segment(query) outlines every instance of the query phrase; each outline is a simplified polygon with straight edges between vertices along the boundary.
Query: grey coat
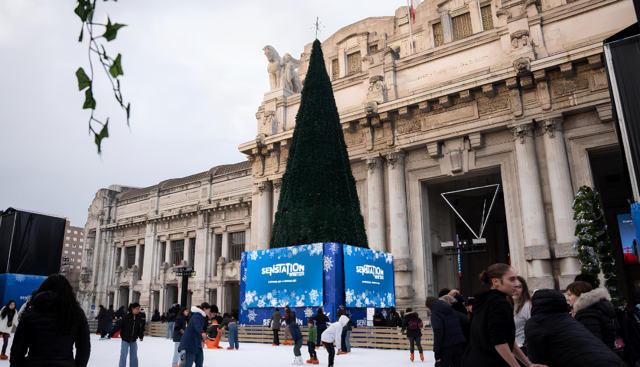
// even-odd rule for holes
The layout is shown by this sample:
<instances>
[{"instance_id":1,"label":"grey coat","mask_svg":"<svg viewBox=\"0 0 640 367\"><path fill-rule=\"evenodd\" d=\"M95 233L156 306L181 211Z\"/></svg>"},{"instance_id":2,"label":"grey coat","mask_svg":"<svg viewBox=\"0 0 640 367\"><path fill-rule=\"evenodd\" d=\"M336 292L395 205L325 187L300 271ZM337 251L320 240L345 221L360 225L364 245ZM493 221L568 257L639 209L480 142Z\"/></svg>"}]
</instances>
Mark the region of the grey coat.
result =
<instances>
[{"instance_id":1,"label":"grey coat","mask_svg":"<svg viewBox=\"0 0 640 367\"><path fill-rule=\"evenodd\" d=\"M280 330L281 327L282 317L281 313L279 311L275 311L271 318L271 329L276 330Z\"/></svg>"}]
</instances>

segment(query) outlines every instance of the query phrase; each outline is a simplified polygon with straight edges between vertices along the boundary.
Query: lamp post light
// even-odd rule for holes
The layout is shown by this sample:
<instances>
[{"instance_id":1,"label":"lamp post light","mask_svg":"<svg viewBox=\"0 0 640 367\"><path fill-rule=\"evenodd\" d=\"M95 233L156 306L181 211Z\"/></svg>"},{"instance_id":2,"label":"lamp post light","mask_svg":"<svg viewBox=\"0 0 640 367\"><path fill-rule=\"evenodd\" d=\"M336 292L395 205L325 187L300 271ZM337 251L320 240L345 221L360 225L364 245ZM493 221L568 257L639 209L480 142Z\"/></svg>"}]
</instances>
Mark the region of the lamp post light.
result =
<instances>
[{"instance_id":1,"label":"lamp post light","mask_svg":"<svg viewBox=\"0 0 640 367\"><path fill-rule=\"evenodd\" d=\"M181 303L182 307L186 307L187 301L187 297L188 281L189 277L193 277L196 273L193 266L182 265L173 268L172 270L176 275L182 277L182 286Z\"/></svg>"}]
</instances>

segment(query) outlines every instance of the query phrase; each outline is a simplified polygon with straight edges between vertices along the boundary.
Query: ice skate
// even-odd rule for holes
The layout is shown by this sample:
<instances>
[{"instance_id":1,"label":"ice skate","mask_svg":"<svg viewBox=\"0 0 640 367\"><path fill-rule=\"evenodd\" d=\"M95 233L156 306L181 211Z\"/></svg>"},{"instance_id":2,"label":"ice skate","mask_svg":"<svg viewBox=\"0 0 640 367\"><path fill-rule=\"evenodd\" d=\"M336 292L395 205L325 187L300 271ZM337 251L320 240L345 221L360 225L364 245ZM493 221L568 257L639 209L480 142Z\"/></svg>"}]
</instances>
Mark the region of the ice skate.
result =
<instances>
[{"instance_id":1,"label":"ice skate","mask_svg":"<svg viewBox=\"0 0 640 367\"><path fill-rule=\"evenodd\" d=\"M313 364L319 364L319 361L317 357L314 357L312 363Z\"/></svg>"},{"instance_id":2,"label":"ice skate","mask_svg":"<svg viewBox=\"0 0 640 367\"><path fill-rule=\"evenodd\" d=\"M424 361L424 354L422 353L420 353L420 357L421 361L425 362Z\"/></svg>"},{"instance_id":3,"label":"ice skate","mask_svg":"<svg viewBox=\"0 0 640 367\"><path fill-rule=\"evenodd\" d=\"M414 353L411 353L410 356L411 363L412 362L414 361Z\"/></svg>"}]
</instances>

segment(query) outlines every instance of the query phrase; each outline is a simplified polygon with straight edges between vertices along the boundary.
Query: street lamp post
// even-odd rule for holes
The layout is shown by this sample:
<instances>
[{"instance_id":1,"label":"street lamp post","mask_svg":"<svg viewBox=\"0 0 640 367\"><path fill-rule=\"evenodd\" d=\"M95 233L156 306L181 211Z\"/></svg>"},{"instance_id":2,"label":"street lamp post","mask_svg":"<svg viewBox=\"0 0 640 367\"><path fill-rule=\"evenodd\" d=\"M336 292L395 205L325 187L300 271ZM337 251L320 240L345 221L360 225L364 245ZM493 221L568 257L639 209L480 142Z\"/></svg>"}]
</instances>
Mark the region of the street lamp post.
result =
<instances>
[{"instance_id":1,"label":"street lamp post","mask_svg":"<svg viewBox=\"0 0 640 367\"><path fill-rule=\"evenodd\" d=\"M187 303L187 298L188 280L190 276L195 276L195 271L193 266L182 265L182 266L173 267L172 271L178 276L182 276L182 286L181 303L182 307L186 307Z\"/></svg>"}]
</instances>

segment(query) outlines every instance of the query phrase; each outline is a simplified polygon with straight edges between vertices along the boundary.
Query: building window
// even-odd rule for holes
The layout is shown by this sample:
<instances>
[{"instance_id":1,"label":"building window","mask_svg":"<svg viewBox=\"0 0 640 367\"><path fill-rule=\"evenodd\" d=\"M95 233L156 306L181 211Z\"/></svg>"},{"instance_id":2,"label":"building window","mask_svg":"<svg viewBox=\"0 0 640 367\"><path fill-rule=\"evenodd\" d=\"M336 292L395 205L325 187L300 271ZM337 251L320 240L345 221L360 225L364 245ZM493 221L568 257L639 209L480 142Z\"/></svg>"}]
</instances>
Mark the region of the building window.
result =
<instances>
[{"instance_id":1,"label":"building window","mask_svg":"<svg viewBox=\"0 0 640 367\"><path fill-rule=\"evenodd\" d=\"M80 235L84 235L84 234L81 230Z\"/></svg>"},{"instance_id":2,"label":"building window","mask_svg":"<svg viewBox=\"0 0 640 367\"><path fill-rule=\"evenodd\" d=\"M67 233L70 234L71 232L71 230L67 230Z\"/></svg>"},{"instance_id":3,"label":"building window","mask_svg":"<svg viewBox=\"0 0 640 367\"><path fill-rule=\"evenodd\" d=\"M70 252L67 250L65 250L64 253L67 254Z\"/></svg>"},{"instance_id":4,"label":"building window","mask_svg":"<svg viewBox=\"0 0 640 367\"><path fill-rule=\"evenodd\" d=\"M77 242L77 238L73 238L73 241Z\"/></svg>"},{"instance_id":5,"label":"building window","mask_svg":"<svg viewBox=\"0 0 640 367\"><path fill-rule=\"evenodd\" d=\"M348 72L349 75L355 74L361 72L362 65L360 52L356 52L347 56Z\"/></svg>"},{"instance_id":6,"label":"building window","mask_svg":"<svg viewBox=\"0 0 640 367\"><path fill-rule=\"evenodd\" d=\"M64 247L67 247L68 249L69 245L68 243L64 245L66 246Z\"/></svg>"},{"instance_id":7,"label":"building window","mask_svg":"<svg viewBox=\"0 0 640 367\"><path fill-rule=\"evenodd\" d=\"M122 254L122 248L120 247L118 247L116 251L116 266L121 266L124 264L121 264Z\"/></svg>"},{"instance_id":8,"label":"building window","mask_svg":"<svg viewBox=\"0 0 640 367\"><path fill-rule=\"evenodd\" d=\"M195 263L195 238L189 238L189 242L190 260L191 264L189 265L194 265Z\"/></svg>"},{"instance_id":9,"label":"building window","mask_svg":"<svg viewBox=\"0 0 640 367\"><path fill-rule=\"evenodd\" d=\"M484 30L489 30L494 28L493 21L492 13L491 9L491 5L489 5L481 7L481 14Z\"/></svg>"},{"instance_id":10,"label":"building window","mask_svg":"<svg viewBox=\"0 0 640 367\"><path fill-rule=\"evenodd\" d=\"M79 233L76 231L74 231L74 235L77 235Z\"/></svg>"},{"instance_id":11,"label":"building window","mask_svg":"<svg viewBox=\"0 0 640 367\"><path fill-rule=\"evenodd\" d=\"M77 259L77 262L80 263L81 261L81 259Z\"/></svg>"},{"instance_id":12,"label":"building window","mask_svg":"<svg viewBox=\"0 0 640 367\"><path fill-rule=\"evenodd\" d=\"M222 252L222 234L216 234L215 237L215 243L214 264L214 276L217 276L217 264Z\"/></svg>"},{"instance_id":13,"label":"building window","mask_svg":"<svg viewBox=\"0 0 640 367\"><path fill-rule=\"evenodd\" d=\"M75 258L71 258L70 260L71 262L75 262Z\"/></svg>"},{"instance_id":14,"label":"building window","mask_svg":"<svg viewBox=\"0 0 640 367\"><path fill-rule=\"evenodd\" d=\"M332 59L332 80L336 80L338 79L340 74L339 65L339 61L338 59L334 59L333 61Z\"/></svg>"},{"instance_id":15,"label":"building window","mask_svg":"<svg viewBox=\"0 0 640 367\"><path fill-rule=\"evenodd\" d=\"M126 268L128 269L132 268L133 265L135 265L135 253L136 247L134 246L129 246L131 247L126 247Z\"/></svg>"},{"instance_id":16,"label":"building window","mask_svg":"<svg viewBox=\"0 0 640 367\"><path fill-rule=\"evenodd\" d=\"M145 245L140 245L139 262L137 265L138 265L140 273L140 278L142 278L143 271L144 265L144 257Z\"/></svg>"},{"instance_id":17,"label":"building window","mask_svg":"<svg viewBox=\"0 0 640 367\"><path fill-rule=\"evenodd\" d=\"M437 47L440 46L444 44L444 39L443 30L441 22L439 22L434 24L433 25L434 44L436 48Z\"/></svg>"},{"instance_id":18,"label":"building window","mask_svg":"<svg viewBox=\"0 0 640 367\"><path fill-rule=\"evenodd\" d=\"M74 251L72 251L71 254L74 255L77 253Z\"/></svg>"},{"instance_id":19,"label":"building window","mask_svg":"<svg viewBox=\"0 0 640 367\"><path fill-rule=\"evenodd\" d=\"M230 234L231 246L231 261L237 261L241 260L241 255L245 248L245 232L236 232Z\"/></svg>"},{"instance_id":20,"label":"building window","mask_svg":"<svg viewBox=\"0 0 640 367\"><path fill-rule=\"evenodd\" d=\"M80 266L76 266L76 269L80 269Z\"/></svg>"},{"instance_id":21,"label":"building window","mask_svg":"<svg viewBox=\"0 0 640 367\"><path fill-rule=\"evenodd\" d=\"M80 238L80 242L84 242L84 239L82 238Z\"/></svg>"},{"instance_id":22,"label":"building window","mask_svg":"<svg viewBox=\"0 0 640 367\"><path fill-rule=\"evenodd\" d=\"M179 266L184 258L184 240L180 240L176 241L172 241L171 243L172 249L171 251L172 255L171 261L174 267L175 266Z\"/></svg>"},{"instance_id":23,"label":"building window","mask_svg":"<svg viewBox=\"0 0 640 367\"><path fill-rule=\"evenodd\" d=\"M66 237L66 240L70 240L70 237Z\"/></svg>"},{"instance_id":24,"label":"building window","mask_svg":"<svg viewBox=\"0 0 640 367\"><path fill-rule=\"evenodd\" d=\"M160 253L161 259L161 264L165 262L166 262L166 250L167 242L161 242L161 255Z\"/></svg>"},{"instance_id":25,"label":"building window","mask_svg":"<svg viewBox=\"0 0 640 367\"><path fill-rule=\"evenodd\" d=\"M376 53L378 50L378 44L375 44L370 46L370 54Z\"/></svg>"},{"instance_id":26,"label":"building window","mask_svg":"<svg viewBox=\"0 0 640 367\"><path fill-rule=\"evenodd\" d=\"M73 244L72 247L75 248L78 246L75 244Z\"/></svg>"},{"instance_id":27,"label":"building window","mask_svg":"<svg viewBox=\"0 0 640 367\"><path fill-rule=\"evenodd\" d=\"M454 33L454 39L457 40L471 36L473 33L471 22L470 12L469 14L468 12L461 15L452 18L453 27Z\"/></svg>"},{"instance_id":28,"label":"building window","mask_svg":"<svg viewBox=\"0 0 640 367\"><path fill-rule=\"evenodd\" d=\"M83 249L83 246L81 245L80 244L79 249Z\"/></svg>"}]
</instances>

